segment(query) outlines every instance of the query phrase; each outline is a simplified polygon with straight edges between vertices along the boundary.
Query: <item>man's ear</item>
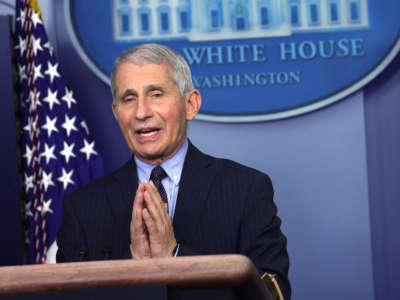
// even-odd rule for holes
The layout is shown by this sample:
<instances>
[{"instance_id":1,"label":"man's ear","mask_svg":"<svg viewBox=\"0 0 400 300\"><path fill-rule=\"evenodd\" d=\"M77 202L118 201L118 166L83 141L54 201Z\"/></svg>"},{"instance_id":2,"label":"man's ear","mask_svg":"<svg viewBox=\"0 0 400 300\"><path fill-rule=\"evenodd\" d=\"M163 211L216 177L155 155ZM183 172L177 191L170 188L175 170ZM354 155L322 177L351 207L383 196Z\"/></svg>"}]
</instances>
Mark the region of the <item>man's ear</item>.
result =
<instances>
[{"instance_id":1,"label":"man's ear","mask_svg":"<svg viewBox=\"0 0 400 300\"><path fill-rule=\"evenodd\" d=\"M196 89L194 89L187 93L186 98L186 118L188 121L194 119L200 109L202 100L201 97L200 91Z\"/></svg>"},{"instance_id":2,"label":"man's ear","mask_svg":"<svg viewBox=\"0 0 400 300\"><path fill-rule=\"evenodd\" d=\"M117 121L119 121L118 105L114 102L112 104L112 109L114 116Z\"/></svg>"}]
</instances>

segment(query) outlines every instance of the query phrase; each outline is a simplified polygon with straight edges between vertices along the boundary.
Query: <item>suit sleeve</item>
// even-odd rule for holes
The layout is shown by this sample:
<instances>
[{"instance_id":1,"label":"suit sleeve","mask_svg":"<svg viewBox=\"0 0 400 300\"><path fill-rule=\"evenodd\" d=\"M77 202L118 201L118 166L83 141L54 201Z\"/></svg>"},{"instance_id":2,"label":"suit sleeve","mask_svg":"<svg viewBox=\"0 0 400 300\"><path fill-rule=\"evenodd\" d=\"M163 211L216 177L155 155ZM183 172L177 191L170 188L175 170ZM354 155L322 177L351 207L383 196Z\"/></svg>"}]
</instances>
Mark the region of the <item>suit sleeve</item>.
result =
<instances>
[{"instance_id":1,"label":"suit sleeve","mask_svg":"<svg viewBox=\"0 0 400 300\"><path fill-rule=\"evenodd\" d=\"M66 196L63 201L63 214L61 227L57 235L57 241L58 249L56 257L57 262L65 262L82 261L86 259L87 253L88 251L82 229L79 223L74 210L73 204L73 200L70 196Z\"/></svg>"},{"instance_id":2,"label":"suit sleeve","mask_svg":"<svg viewBox=\"0 0 400 300\"><path fill-rule=\"evenodd\" d=\"M267 175L263 174L259 174L255 179L248 192L245 207L242 218L240 230L240 253L246 255L252 260L261 276L266 272L270 274L274 274L285 300L289 300L291 292L288 277L289 260L286 248L286 239L280 229L281 221L277 214L277 209L273 201L273 189L271 181Z\"/></svg>"}]
</instances>

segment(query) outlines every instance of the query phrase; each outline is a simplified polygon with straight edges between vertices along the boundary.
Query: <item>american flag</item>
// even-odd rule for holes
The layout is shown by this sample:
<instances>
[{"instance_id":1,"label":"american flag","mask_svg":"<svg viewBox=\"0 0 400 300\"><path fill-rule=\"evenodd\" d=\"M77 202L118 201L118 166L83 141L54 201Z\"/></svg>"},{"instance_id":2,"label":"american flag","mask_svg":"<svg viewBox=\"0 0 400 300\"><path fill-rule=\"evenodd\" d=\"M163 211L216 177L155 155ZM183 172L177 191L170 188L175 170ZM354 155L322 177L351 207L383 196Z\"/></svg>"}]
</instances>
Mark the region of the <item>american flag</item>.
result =
<instances>
[{"instance_id":1,"label":"american flag","mask_svg":"<svg viewBox=\"0 0 400 300\"><path fill-rule=\"evenodd\" d=\"M28 251L28 263L46 263L49 248L55 241L56 235L61 223L62 211L62 201L65 195L103 174L103 163L94 142L89 135L88 126L78 113L77 101L63 79L62 73L46 34L41 16L41 12L36 0L16 0L15 27L15 53L21 90L22 116L23 127L22 134L22 146L26 204Z\"/></svg>"}]
</instances>

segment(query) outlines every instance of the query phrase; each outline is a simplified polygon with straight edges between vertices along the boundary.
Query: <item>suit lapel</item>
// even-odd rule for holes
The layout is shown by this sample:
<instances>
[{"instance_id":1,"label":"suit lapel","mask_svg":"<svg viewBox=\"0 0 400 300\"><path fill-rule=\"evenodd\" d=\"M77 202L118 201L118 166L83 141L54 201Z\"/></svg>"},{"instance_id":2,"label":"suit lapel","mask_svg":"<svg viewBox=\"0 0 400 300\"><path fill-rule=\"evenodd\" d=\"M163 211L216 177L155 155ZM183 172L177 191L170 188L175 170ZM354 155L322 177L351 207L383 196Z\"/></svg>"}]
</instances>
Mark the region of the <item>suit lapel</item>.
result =
<instances>
[{"instance_id":1,"label":"suit lapel","mask_svg":"<svg viewBox=\"0 0 400 300\"><path fill-rule=\"evenodd\" d=\"M130 159L127 163L113 174L112 174L114 181L112 184L107 187L107 199L110 205L114 219L117 224L123 222L128 223L127 227L129 231L129 223L131 219L131 215L133 204L134 197L138 186L138 179L137 175L136 166L133 159Z\"/></svg>"},{"instance_id":2,"label":"suit lapel","mask_svg":"<svg viewBox=\"0 0 400 300\"><path fill-rule=\"evenodd\" d=\"M207 198L210 188L216 174L216 168L212 158L203 154L189 142L189 147L182 173L177 200L173 223L176 239L181 243L189 243L193 237L199 221L200 216Z\"/></svg>"}]
</instances>

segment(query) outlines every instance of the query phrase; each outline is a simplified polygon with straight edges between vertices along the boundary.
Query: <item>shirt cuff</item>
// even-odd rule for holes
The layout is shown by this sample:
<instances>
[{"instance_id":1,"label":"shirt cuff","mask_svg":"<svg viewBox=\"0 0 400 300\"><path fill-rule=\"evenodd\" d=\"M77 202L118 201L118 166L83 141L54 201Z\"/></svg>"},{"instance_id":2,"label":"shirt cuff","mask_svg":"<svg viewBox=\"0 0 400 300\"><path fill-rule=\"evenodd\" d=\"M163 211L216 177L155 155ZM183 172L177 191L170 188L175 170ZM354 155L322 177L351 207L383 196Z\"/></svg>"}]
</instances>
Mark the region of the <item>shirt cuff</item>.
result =
<instances>
[{"instance_id":1,"label":"shirt cuff","mask_svg":"<svg viewBox=\"0 0 400 300\"><path fill-rule=\"evenodd\" d=\"M175 257L179 256L178 255L180 245L179 242L173 252L173 256Z\"/></svg>"}]
</instances>

